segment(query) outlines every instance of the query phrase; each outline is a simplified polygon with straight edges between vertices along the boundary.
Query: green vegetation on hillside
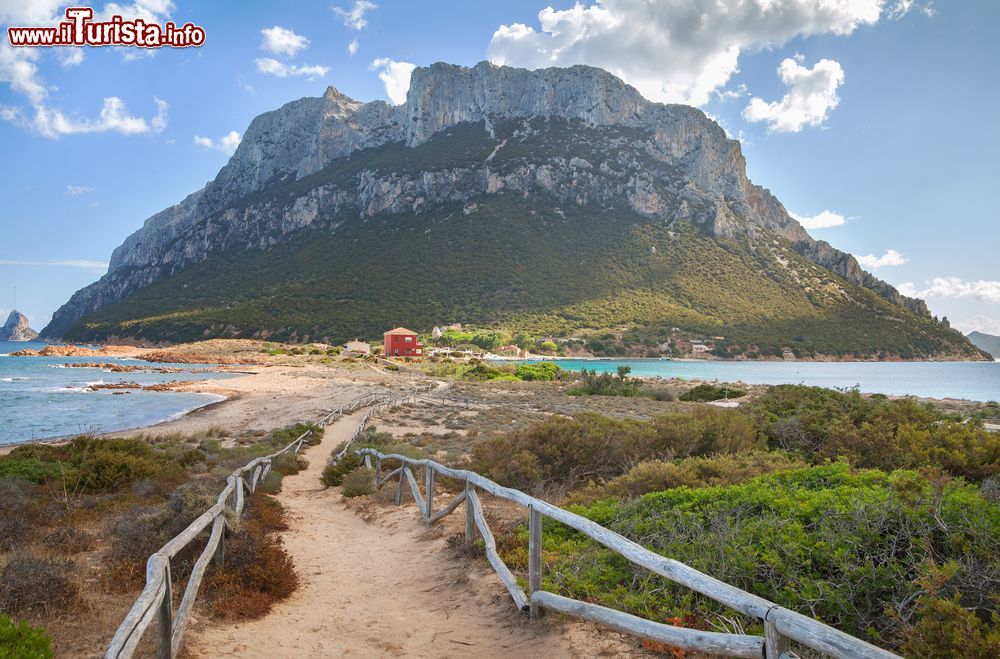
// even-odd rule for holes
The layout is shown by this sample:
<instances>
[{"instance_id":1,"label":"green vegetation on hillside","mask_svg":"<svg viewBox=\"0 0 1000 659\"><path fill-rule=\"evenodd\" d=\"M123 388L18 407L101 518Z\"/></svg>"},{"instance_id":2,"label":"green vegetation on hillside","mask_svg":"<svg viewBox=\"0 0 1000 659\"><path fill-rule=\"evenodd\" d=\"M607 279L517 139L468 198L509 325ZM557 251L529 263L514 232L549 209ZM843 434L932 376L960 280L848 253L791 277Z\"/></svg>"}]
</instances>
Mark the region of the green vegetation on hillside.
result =
<instances>
[{"instance_id":1,"label":"green vegetation on hillside","mask_svg":"<svg viewBox=\"0 0 1000 659\"><path fill-rule=\"evenodd\" d=\"M473 467L505 485L550 496L566 491L575 511L650 548L717 578L910 657L960 656L993 657L1000 648L1000 537L1000 435L988 432L974 419L963 422L927 404L845 391L791 385L774 387L736 410L701 406L647 420L581 414L571 418L554 416L519 430L491 437L475 446ZM761 632L758 623L642 569L563 525L545 520L543 588L657 620L699 629ZM505 559L519 575L525 571L527 530L520 524L497 538Z\"/></svg>"},{"instance_id":2,"label":"green vegetation on hillside","mask_svg":"<svg viewBox=\"0 0 1000 659\"><path fill-rule=\"evenodd\" d=\"M896 355L906 358L967 351L968 346L957 332L891 304L870 291L850 285L783 246L782 255L795 269L794 273L769 252L751 250L741 243L714 240L683 221L668 227L625 210L590 205L561 207L551 199L501 193L477 199L477 211L465 216L461 206L447 206L420 213L346 219L340 228L308 230L267 251L232 250L152 285L120 303L85 318L68 336L78 340L96 340L113 335L177 341L216 336L269 336L276 339L341 341L360 336L377 336L389 326L408 325L419 331L450 322L474 323L537 336L567 336L628 326L636 343L657 343L674 326L706 335L725 334L723 350L778 354L786 345L803 354Z\"/></svg>"}]
</instances>

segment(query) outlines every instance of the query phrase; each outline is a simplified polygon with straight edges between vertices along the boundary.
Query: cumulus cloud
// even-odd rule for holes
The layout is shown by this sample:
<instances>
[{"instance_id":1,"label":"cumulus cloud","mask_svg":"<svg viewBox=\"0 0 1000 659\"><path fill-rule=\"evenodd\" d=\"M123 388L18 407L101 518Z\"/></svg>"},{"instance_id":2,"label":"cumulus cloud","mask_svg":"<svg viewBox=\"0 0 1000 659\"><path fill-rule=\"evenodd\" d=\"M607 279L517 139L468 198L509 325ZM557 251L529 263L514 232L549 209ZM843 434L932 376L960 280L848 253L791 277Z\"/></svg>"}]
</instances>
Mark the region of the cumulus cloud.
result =
<instances>
[{"instance_id":1,"label":"cumulus cloud","mask_svg":"<svg viewBox=\"0 0 1000 659\"><path fill-rule=\"evenodd\" d=\"M81 185L66 185L66 193L72 196L77 196L95 191L92 187Z\"/></svg>"},{"instance_id":2,"label":"cumulus cloud","mask_svg":"<svg viewBox=\"0 0 1000 659\"><path fill-rule=\"evenodd\" d=\"M358 39L353 39L347 47L347 51L351 57L359 51L359 44Z\"/></svg>"},{"instance_id":3,"label":"cumulus cloud","mask_svg":"<svg viewBox=\"0 0 1000 659\"><path fill-rule=\"evenodd\" d=\"M396 106L405 102L412 72L416 67L414 63L395 61L388 58L380 58L372 62L369 69L378 72L379 79L384 83L387 95Z\"/></svg>"},{"instance_id":4,"label":"cumulus cloud","mask_svg":"<svg viewBox=\"0 0 1000 659\"><path fill-rule=\"evenodd\" d=\"M878 268L886 266L896 266L908 263L909 259L894 249L889 249L882 256L878 256L871 254L860 256L856 256L856 260L863 266L867 268Z\"/></svg>"},{"instance_id":5,"label":"cumulus cloud","mask_svg":"<svg viewBox=\"0 0 1000 659\"><path fill-rule=\"evenodd\" d=\"M193 141L196 146L206 149L211 149L220 151L228 155L232 155L236 150L239 145L241 137L237 131L233 130L217 140L209 138L195 135Z\"/></svg>"},{"instance_id":6,"label":"cumulus cloud","mask_svg":"<svg viewBox=\"0 0 1000 659\"><path fill-rule=\"evenodd\" d=\"M356 0L349 9L345 9L335 6L330 9L339 17L346 27L356 30L362 30L367 24L366 14L371 11L377 8L377 5L367 0Z\"/></svg>"},{"instance_id":7,"label":"cumulus cloud","mask_svg":"<svg viewBox=\"0 0 1000 659\"><path fill-rule=\"evenodd\" d=\"M330 68L319 65L294 65L286 64L272 58L257 58L255 62L258 70L262 73L283 78L290 77L297 77L301 76L311 80L316 77L324 77Z\"/></svg>"},{"instance_id":8,"label":"cumulus cloud","mask_svg":"<svg viewBox=\"0 0 1000 659\"><path fill-rule=\"evenodd\" d=\"M284 28L276 25L270 28L265 28L260 31L263 37L260 47L264 50L272 53L289 56L293 56L300 51L306 48L310 42L305 36L296 33L290 29Z\"/></svg>"},{"instance_id":9,"label":"cumulus cloud","mask_svg":"<svg viewBox=\"0 0 1000 659\"><path fill-rule=\"evenodd\" d=\"M28 114L17 108L7 107L0 109L0 117L37 133L45 137L54 139L64 135L113 132L125 135L136 135L158 133L165 129L167 122L167 112L169 105L161 99L154 97L154 102L157 108L156 114L148 120L131 114L121 99L117 97L109 97L104 99L102 108L97 119L91 119L68 115L59 110L41 104L34 107L33 114Z\"/></svg>"},{"instance_id":10,"label":"cumulus cloud","mask_svg":"<svg viewBox=\"0 0 1000 659\"><path fill-rule=\"evenodd\" d=\"M1000 303L1000 281L988 280L966 281L958 277L935 277L929 283L925 289L919 289L911 282L902 283L897 287L900 292L910 297L931 298L973 298L982 302L995 303Z\"/></svg>"},{"instance_id":11,"label":"cumulus cloud","mask_svg":"<svg viewBox=\"0 0 1000 659\"><path fill-rule=\"evenodd\" d=\"M166 103L156 98L157 114L148 120L130 115L119 97L113 96L106 97L99 119L80 119L48 104L47 99L49 90L39 73L38 63L45 53L51 53L64 67L79 66L84 60L83 48L40 49L36 48L13 48L0 40L0 82L7 83L12 91L25 98L27 105L0 105L0 118L49 138L55 138L65 134L112 132L128 135L135 135L162 131L166 125ZM65 2L60 0L3 0L0 4L0 23L7 25L40 26L53 25L64 18ZM130 3L106 3L101 7L95 6L95 20L107 20L113 15L121 15L127 19L140 18L152 22L162 23L168 20L175 7L171 0L136 0Z\"/></svg>"},{"instance_id":12,"label":"cumulus cloud","mask_svg":"<svg viewBox=\"0 0 1000 659\"><path fill-rule=\"evenodd\" d=\"M108 263L100 261L80 259L59 259L39 261L11 260L6 260L0 259L0 265L7 266L27 266L50 267L69 267L81 269L102 274L107 271Z\"/></svg>"},{"instance_id":13,"label":"cumulus cloud","mask_svg":"<svg viewBox=\"0 0 1000 659\"><path fill-rule=\"evenodd\" d=\"M578 3L567 9L544 8L538 15L539 28L517 23L498 27L488 47L488 58L495 63L532 68L586 64L604 68L636 87L649 100L704 105L715 91L723 88L737 70L739 57L743 51L782 44L795 37L823 34L848 35L861 26L874 24L905 0L845 0L822 2L811 0L718 0L714 2L692 2L688 0L599 0L589 5Z\"/></svg>"},{"instance_id":14,"label":"cumulus cloud","mask_svg":"<svg viewBox=\"0 0 1000 659\"><path fill-rule=\"evenodd\" d=\"M978 315L963 319L951 319L950 324L955 328L966 334L973 331L977 331L997 336L1000 336L1000 318L993 318L982 315Z\"/></svg>"},{"instance_id":15,"label":"cumulus cloud","mask_svg":"<svg viewBox=\"0 0 1000 659\"><path fill-rule=\"evenodd\" d=\"M820 229L833 227L842 225L847 221L843 215L827 210L825 210L818 214L813 216L805 216L789 211L789 215L800 223L805 229Z\"/></svg>"},{"instance_id":16,"label":"cumulus cloud","mask_svg":"<svg viewBox=\"0 0 1000 659\"><path fill-rule=\"evenodd\" d=\"M768 103L754 96L743 112L743 117L752 122L766 121L771 132L781 133L798 132L807 126L819 126L825 121L830 111L839 104L838 87L844 83L844 73L840 63L827 59L820 60L810 69L803 65L801 55L783 60L778 70L780 78L788 88L788 92L778 101Z\"/></svg>"}]
</instances>

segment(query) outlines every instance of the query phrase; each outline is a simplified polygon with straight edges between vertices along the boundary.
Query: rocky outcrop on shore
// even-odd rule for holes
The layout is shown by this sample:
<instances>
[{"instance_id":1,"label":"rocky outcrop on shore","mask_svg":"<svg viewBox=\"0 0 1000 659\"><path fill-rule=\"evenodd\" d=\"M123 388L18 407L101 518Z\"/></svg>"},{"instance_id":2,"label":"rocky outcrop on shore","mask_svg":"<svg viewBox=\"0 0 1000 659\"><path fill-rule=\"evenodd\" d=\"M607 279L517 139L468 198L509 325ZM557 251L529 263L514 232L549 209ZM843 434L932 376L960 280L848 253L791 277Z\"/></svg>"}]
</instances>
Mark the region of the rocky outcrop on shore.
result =
<instances>
[{"instance_id":1,"label":"rocky outcrop on shore","mask_svg":"<svg viewBox=\"0 0 1000 659\"><path fill-rule=\"evenodd\" d=\"M0 341L6 341L23 342L35 340L40 334L30 327L28 319L23 314L16 310L12 310L5 323L0 329Z\"/></svg>"}]
</instances>

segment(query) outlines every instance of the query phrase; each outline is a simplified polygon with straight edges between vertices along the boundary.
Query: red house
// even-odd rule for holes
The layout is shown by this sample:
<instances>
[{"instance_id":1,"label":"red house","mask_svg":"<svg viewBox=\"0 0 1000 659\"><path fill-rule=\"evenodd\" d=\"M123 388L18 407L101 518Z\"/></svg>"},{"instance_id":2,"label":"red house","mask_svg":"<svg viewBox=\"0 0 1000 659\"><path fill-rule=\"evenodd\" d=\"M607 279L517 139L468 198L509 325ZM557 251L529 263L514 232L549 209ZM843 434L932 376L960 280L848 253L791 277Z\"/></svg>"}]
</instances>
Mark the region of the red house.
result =
<instances>
[{"instance_id":1,"label":"red house","mask_svg":"<svg viewBox=\"0 0 1000 659\"><path fill-rule=\"evenodd\" d=\"M404 328L397 328L384 333L384 354L388 357L421 357L423 354L423 344L419 343L417 333Z\"/></svg>"}]
</instances>

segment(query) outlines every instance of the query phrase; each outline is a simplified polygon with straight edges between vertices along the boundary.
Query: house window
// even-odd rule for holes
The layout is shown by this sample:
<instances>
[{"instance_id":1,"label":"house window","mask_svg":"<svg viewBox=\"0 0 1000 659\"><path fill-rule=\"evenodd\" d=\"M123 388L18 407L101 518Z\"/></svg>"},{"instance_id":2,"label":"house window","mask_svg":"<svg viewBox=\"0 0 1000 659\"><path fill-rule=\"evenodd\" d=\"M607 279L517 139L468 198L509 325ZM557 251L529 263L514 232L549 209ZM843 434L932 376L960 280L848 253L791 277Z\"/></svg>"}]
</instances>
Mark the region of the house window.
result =
<instances>
[{"instance_id":1,"label":"house window","mask_svg":"<svg viewBox=\"0 0 1000 659\"><path fill-rule=\"evenodd\" d=\"M412 341L412 337L410 336L406 336L404 340L407 343L411 343Z\"/></svg>"}]
</instances>

